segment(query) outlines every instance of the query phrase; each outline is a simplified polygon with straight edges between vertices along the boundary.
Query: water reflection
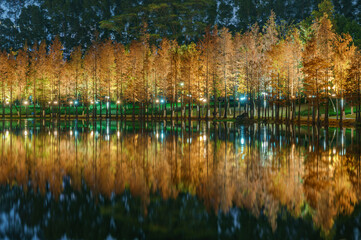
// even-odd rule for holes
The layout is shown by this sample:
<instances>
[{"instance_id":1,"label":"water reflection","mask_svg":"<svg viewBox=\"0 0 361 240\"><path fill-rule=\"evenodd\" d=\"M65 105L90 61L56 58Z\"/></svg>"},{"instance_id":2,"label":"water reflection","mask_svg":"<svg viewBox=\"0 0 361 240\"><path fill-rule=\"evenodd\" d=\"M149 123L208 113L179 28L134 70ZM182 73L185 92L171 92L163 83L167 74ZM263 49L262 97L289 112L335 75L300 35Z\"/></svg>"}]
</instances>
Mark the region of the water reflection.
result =
<instances>
[{"instance_id":1,"label":"water reflection","mask_svg":"<svg viewBox=\"0 0 361 240\"><path fill-rule=\"evenodd\" d=\"M177 123L155 122L151 123L97 122L4 122L0 123L0 238L30 238L35 235L41 238L101 238L126 236L130 238L218 238L223 239L232 238L241 234L250 238L294 238L335 237L358 238L361 212L358 203L360 199L360 132L352 129L323 129L272 125L236 126L231 123ZM96 228L89 231L89 225Z\"/></svg>"}]
</instances>

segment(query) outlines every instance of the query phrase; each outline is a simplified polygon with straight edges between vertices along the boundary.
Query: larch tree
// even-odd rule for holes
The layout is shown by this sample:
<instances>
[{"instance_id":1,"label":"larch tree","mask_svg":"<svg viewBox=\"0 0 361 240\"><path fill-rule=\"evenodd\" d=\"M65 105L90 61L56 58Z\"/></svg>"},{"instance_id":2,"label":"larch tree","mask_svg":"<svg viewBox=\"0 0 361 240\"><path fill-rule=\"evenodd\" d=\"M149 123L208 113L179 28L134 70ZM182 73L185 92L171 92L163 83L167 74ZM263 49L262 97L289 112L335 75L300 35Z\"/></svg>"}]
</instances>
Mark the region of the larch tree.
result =
<instances>
[{"instance_id":1,"label":"larch tree","mask_svg":"<svg viewBox=\"0 0 361 240\"><path fill-rule=\"evenodd\" d=\"M1 95L2 109L3 119L5 116L5 108L8 102L8 92L7 85L10 74L11 69L9 66L8 53L4 51L0 52L0 73Z\"/></svg>"},{"instance_id":2,"label":"larch tree","mask_svg":"<svg viewBox=\"0 0 361 240\"><path fill-rule=\"evenodd\" d=\"M125 48L123 44L119 43L114 43L114 50L115 72L115 80L116 98L117 108L116 112L118 117L119 107L120 104L121 112L121 116L123 116L123 112L124 100L123 98L124 94L124 88L126 87L125 74L127 67L127 59L126 55L127 53Z\"/></svg>"},{"instance_id":3,"label":"larch tree","mask_svg":"<svg viewBox=\"0 0 361 240\"><path fill-rule=\"evenodd\" d=\"M274 84L280 80L277 74L272 76L273 72L266 77L263 72L269 65L269 59L266 58L271 55L276 58L280 56L275 56L275 54L283 54L283 49L277 49L276 45L279 40L279 34L277 29L276 20L276 14L272 11L265 25L262 30L262 34L259 38L259 45L260 50L257 50L257 45L252 49L256 49L256 56L254 53L253 58L256 57L256 61L253 61L254 68L250 73L257 76L257 79L255 87L257 87L256 91L258 92L258 108L262 107L261 106L261 99L269 95L269 100L272 105L272 118L274 114L274 103L276 103L276 120L278 120L281 101L280 91L280 84ZM256 42L257 38L254 32L253 36ZM263 94L260 93L263 87ZM267 88L268 85L272 86L269 88ZM268 55L268 52L272 52L272 53ZM275 63L279 65L279 62Z\"/></svg>"},{"instance_id":4,"label":"larch tree","mask_svg":"<svg viewBox=\"0 0 361 240\"><path fill-rule=\"evenodd\" d=\"M28 79L29 75L30 67L28 48L27 44L25 44L23 48L19 50L16 56L16 76L18 84L18 92L17 97L20 101L21 104L23 104L23 100L28 97L27 87L28 83Z\"/></svg>"},{"instance_id":5,"label":"larch tree","mask_svg":"<svg viewBox=\"0 0 361 240\"><path fill-rule=\"evenodd\" d=\"M320 56L319 51L317 44L316 38L313 36L306 45L305 50L302 57L303 59L303 66L302 70L304 74L304 89L306 96L309 100L307 101L312 101L313 109L312 113L312 117L314 124L316 121L317 116L317 123L319 123L319 100L321 93L321 91L324 87L322 83L323 74L323 70L327 65L322 57ZM314 98L316 98L316 103L314 102ZM317 113L315 110L316 107Z\"/></svg>"},{"instance_id":6,"label":"larch tree","mask_svg":"<svg viewBox=\"0 0 361 240\"><path fill-rule=\"evenodd\" d=\"M353 100L358 103L358 108L356 114L356 121L360 123L361 117L361 54L359 50L356 50L354 55L352 56L350 66L347 72L347 77L345 85L347 86L346 91L347 95L354 95Z\"/></svg>"},{"instance_id":7,"label":"larch tree","mask_svg":"<svg viewBox=\"0 0 361 240\"><path fill-rule=\"evenodd\" d=\"M218 44L219 42L219 65L220 63L219 69L219 73L220 81L222 81L224 88L223 86L224 106L224 118L227 118L228 108L229 108L228 95L230 89L229 88L229 80L231 73L230 69L231 67L231 61L233 54L234 56L232 41L232 35L227 28L222 28L220 32L219 39Z\"/></svg>"},{"instance_id":8,"label":"larch tree","mask_svg":"<svg viewBox=\"0 0 361 240\"><path fill-rule=\"evenodd\" d=\"M97 106L99 95L98 89L99 85L99 44L97 40L92 42L92 44L89 48L85 55L84 60L84 66L86 73L86 86L87 92L91 93L87 95L89 96L89 99L86 101L89 102L93 105L93 117L96 118L97 114ZM89 103L87 106L87 112L89 112Z\"/></svg>"},{"instance_id":9,"label":"larch tree","mask_svg":"<svg viewBox=\"0 0 361 240\"><path fill-rule=\"evenodd\" d=\"M99 66L100 70L99 73L101 89L102 89L101 94L103 96L105 96L106 108L106 117L110 117L111 115L111 108L110 110L111 103L111 99L115 98L112 96L114 84L115 63L114 46L111 40L107 39L101 46L99 52ZM99 106L102 106L101 102ZM99 108L102 110L102 107Z\"/></svg>"},{"instance_id":10,"label":"larch tree","mask_svg":"<svg viewBox=\"0 0 361 240\"><path fill-rule=\"evenodd\" d=\"M352 39L350 35L346 34L342 36L337 35L335 39L333 44L334 48L333 60L333 71L334 77L335 89L341 100L341 105L340 124L342 124L344 112L345 100L345 94L350 86L347 85L347 73L351 66L352 58L355 52L355 48L352 43Z\"/></svg>"},{"instance_id":11,"label":"larch tree","mask_svg":"<svg viewBox=\"0 0 361 240\"><path fill-rule=\"evenodd\" d=\"M329 90L331 89L330 78L330 73L332 65L332 59L333 51L332 46L335 36L335 35L331 21L326 13L321 19L317 20L313 27L314 32L317 44L317 48L319 49L319 57L322 58L323 67L318 70L319 74L319 78L322 84L321 94L322 99L321 101L325 103L325 117L324 121L327 126L328 122L328 113L330 93Z\"/></svg>"},{"instance_id":12,"label":"larch tree","mask_svg":"<svg viewBox=\"0 0 361 240\"><path fill-rule=\"evenodd\" d=\"M52 80L53 78L56 86L54 89L56 89L56 93L54 92L55 96L57 96L58 108L58 116L59 118L61 113L60 111L62 103L61 94L62 96L61 85L61 72L64 64L63 53L63 47L60 41L60 39L57 35L50 46L49 55L49 62L51 66ZM65 99L65 104L67 104L67 99Z\"/></svg>"},{"instance_id":13,"label":"larch tree","mask_svg":"<svg viewBox=\"0 0 361 240\"><path fill-rule=\"evenodd\" d=\"M78 118L78 110L80 94L81 93L80 88L82 81L84 73L83 64L82 51L80 46L79 46L75 48L74 48L70 55L70 59L69 62L71 70L71 79L76 82L75 83L73 94L74 98L74 104L76 111L76 118Z\"/></svg>"}]
</instances>

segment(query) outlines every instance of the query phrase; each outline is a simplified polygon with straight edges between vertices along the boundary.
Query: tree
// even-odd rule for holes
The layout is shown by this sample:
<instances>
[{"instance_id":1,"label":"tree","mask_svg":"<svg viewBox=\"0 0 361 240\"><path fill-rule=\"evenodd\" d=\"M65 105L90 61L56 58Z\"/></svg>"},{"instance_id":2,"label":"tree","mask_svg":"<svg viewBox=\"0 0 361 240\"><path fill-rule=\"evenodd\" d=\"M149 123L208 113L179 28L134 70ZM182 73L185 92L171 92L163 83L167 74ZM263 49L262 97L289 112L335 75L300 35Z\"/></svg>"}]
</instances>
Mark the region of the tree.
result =
<instances>
[{"instance_id":1,"label":"tree","mask_svg":"<svg viewBox=\"0 0 361 240\"><path fill-rule=\"evenodd\" d=\"M62 68L64 64L63 55L63 47L60 41L59 37L55 37L55 38L50 46L49 56L49 60L51 67L51 77L55 83L54 86L53 92L57 99L58 105L58 117L60 117L61 111L60 112L62 100L61 98L62 96L61 87L62 87L61 80L61 74ZM67 99L65 99L64 103L68 105Z\"/></svg>"},{"instance_id":2,"label":"tree","mask_svg":"<svg viewBox=\"0 0 361 240\"><path fill-rule=\"evenodd\" d=\"M83 64L82 51L80 46L78 46L71 52L69 64L70 65L71 77L72 80L75 80L75 91L73 92L74 96L74 103L76 110L76 118L78 118L78 108L80 97L81 92L80 89L81 84L84 77L84 71Z\"/></svg>"},{"instance_id":3,"label":"tree","mask_svg":"<svg viewBox=\"0 0 361 240\"><path fill-rule=\"evenodd\" d=\"M345 100L344 98L348 88L351 87L346 85L348 83L347 78L347 71L350 69L351 65L352 58L355 52L355 48L352 43L352 39L350 35L338 36L338 34L334 42L334 46L333 65L333 72L335 80L335 90L338 95L341 99L341 106L340 125L342 122L344 111Z\"/></svg>"}]
</instances>

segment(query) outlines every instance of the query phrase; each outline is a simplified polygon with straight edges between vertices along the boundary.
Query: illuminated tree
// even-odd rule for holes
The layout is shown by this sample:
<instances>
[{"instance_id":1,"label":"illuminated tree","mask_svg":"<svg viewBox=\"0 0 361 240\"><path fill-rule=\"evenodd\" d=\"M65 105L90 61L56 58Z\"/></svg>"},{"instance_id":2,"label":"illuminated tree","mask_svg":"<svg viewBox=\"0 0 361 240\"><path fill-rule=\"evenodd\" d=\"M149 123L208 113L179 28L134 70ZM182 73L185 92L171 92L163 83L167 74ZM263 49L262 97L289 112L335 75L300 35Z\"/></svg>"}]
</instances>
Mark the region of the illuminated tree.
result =
<instances>
[{"instance_id":1,"label":"illuminated tree","mask_svg":"<svg viewBox=\"0 0 361 240\"><path fill-rule=\"evenodd\" d=\"M341 99L341 107L340 124L342 124L343 117L344 111L345 100L344 99L346 91L351 87L347 85L348 81L346 81L347 77L347 72L351 66L351 61L353 56L355 52L355 48L352 43L352 39L350 35L346 35L342 36L337 35L333 45L334 46L333 65L334 83L336 92Z\"/></svg>"},{"instance_id":2,"label":"illuminated tree","mask_svg":"<svg viewBox=\"0 0 361 240\"><path fill-rule=\"evenodd\" d=\"M84 59L84 66L86 73L86 92L90 91L89 92L89 99L86 100L86 102L90 102L93 106L93 117L96 118L97 114L97 104L100 97L98 92L99 82L99 43L95 41L94 40L92 44L86 53ZM87 103L87 116L89 111L88 108L89 105Z\"/></svg>"},{"instance_id":3,"label":"illuminated tree","mask_svg":"<svg viewBox=\"0 0 361 240\"><path fill-rule=\"evenodd\" d=\"M219 74L219 80L223 82L223 86L224 104L224 118L227 118L227 111L229 107L228 97L229 89L229 84L228 80L231 74L231 73L230 69L232 56L234 55L234 51L232 43L232 36L230 32L226 28L222 28L220 32L219 39L218 44L219 42L219 65L220 63L219 69L220 73Z\"/></svg>"},{"instance_id":4,"label":"illuminated tree","mask_svg":"<svg viewBox=\"0 0 361 240\"><path fill-rule=\"evenodd\" d=\"M111 100L114 99L113 93L114 89L115 60L114 49L113 44L111 40L107 40L100 46L99 53L99 69L100 87L101 91L100 92L101 96L105 96L106 108L106 118L111 117L111 110L110 108L111 104ZM102 102L100 102L100 113L102 110Z\"/></svg>"},{"instance_id":5,"label":"illuminated tree","mask_svg":"<svg viewBox=\"0 0 361 240\"><path fill-rule=\"evenodd\" d=\"M350 66L347 72L347 77L345 85L347 85L346 90L347 95L351 95L353 94L356 96L352 99L355 99L358 104L358 109L356 113L356 121L359 122L361 118L361 81L361 56L360 52L356 50L354 55L352 56Z\"/></svg>"},{"instance_id":6,"label":"illuminated tree","mask_svg":"<svg viewBox=\"0 0 361 240\"><path fill-rule=\"evenodd\" d=\"M79 100L80 100L79 96L82 91L80 91L81 84L84 77L83 61L82 56L82 51L80 46L74 48L70 55L70 57L69 64L71 73L70 79L72 79L72 81L75 81L75 85L73 89L72 93L74 97L74 105L76 109L76 118L78 118L78 110Z\"/></svg>"},{"instance_id":7,"label":"illuminated tree","mask_svg":"<svg viewBox=\"0 0 361 240\"><path fill-rule=\"evenodd\" d=\"M64 64L63 55L63 47L60 41L59 37L56 37L50 46L49 55L49 63L51 68L50 73L54 83L53 85L52 92L57 100L58 106L58 116L59 118L61 113L62 97L62 91L61 72ZM65 99L65 104L67 104L67 99Z\"/></svg>"}]
</instances>

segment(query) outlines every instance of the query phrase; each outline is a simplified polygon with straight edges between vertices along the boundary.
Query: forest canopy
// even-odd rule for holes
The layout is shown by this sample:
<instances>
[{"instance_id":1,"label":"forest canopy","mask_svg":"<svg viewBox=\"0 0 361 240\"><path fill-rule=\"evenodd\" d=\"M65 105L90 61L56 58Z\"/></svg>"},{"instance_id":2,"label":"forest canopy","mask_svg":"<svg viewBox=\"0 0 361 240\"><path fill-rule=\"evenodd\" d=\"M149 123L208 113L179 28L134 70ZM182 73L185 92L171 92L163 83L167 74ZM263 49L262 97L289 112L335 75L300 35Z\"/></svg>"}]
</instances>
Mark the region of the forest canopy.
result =
<instances>
[{"instance_id":1,"label":"forest canopy","mask_svg":"<svg viewBox=\"0 0 361 240\"><path fill-rule=\"evenodd\" d=\"M26 41L28 45L39 44L41 40L45 40L49 43L58 35L65 48L69 51L76 46L89 47L92 41L98 37L102 39L110 38L127 45L133 40L139 38L139 30L145 21L148 26L148 32L151 37L158 39L165 37L171 40L175 39L181 44L199 40L204 33L207 26L211 28L216 25L220 28L227 27L233 34L237 32L247 32L255 22L262 28L266 22L273 9L278 24L290 26L296 26L300 24L304 27L310 27L313 19L320 16L317 10L321 0L273 0L269 1L251 0L145 0L30 0L3 0L0 4L0 49L17 49L22 47ZM361 0L333 0L332 2L326 1L322 8L332 14L334 28L339 33L349 33L358 47L361 43Z\"/></svg>"}]
</instances>

